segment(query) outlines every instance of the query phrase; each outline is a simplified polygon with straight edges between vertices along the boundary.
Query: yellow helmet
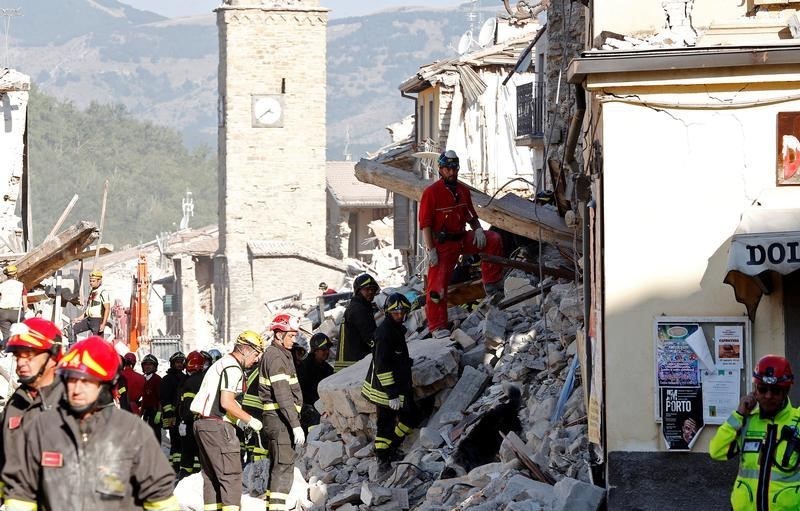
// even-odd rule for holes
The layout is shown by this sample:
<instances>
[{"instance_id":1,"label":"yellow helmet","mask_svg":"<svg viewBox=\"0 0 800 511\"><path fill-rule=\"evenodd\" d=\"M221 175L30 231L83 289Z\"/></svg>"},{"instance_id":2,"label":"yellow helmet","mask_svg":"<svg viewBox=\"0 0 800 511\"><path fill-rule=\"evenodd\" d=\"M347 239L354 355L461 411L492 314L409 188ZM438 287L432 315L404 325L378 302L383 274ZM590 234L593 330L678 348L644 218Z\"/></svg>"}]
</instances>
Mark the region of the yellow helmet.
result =
<instances>
[{"instance_id":1,"label":"yellow helmet","mask_svg":"<svg viewBox=\"0 0 800 511\"><path fill-rule=\"evenodd\" d=\"M89 278L97 278L101 279L103 278L103 274L101 270L97 270L97 269L91 272L89 276L91 277Z\"/></svg>"},{"instance_id":2,"label":"yellow helmet","mask_svg":"<svg viewBox=\"0 0 800 511\"><path fill-rule=\"evenodd\" d=\"M16 265L12 265L5 266L4 273L5 275L12 276L16 275L18 270Z\"/></svg>"},{"instance_id":3,"label":"yellow helmet","mask_svg":"<svg viewBox=\"0 0 800 511\"><path fill-rule=\"evenodd\" d=\"M246 330L239 334L236 340L235 344L240 345L246 345L250 346L254 348L260 352L264 350L264 342L263 337L259 334L255 332L250 330Z\"/></svg>"}]
</instances>

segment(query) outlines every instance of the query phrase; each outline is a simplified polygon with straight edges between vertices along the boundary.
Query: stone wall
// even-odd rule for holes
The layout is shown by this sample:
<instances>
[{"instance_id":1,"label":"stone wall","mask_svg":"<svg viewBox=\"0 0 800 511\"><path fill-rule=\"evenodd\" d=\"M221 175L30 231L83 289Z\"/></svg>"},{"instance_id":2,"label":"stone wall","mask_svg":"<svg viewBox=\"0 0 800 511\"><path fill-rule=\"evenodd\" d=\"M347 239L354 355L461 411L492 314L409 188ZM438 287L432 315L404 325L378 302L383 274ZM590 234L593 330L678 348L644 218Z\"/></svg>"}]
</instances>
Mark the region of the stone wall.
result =
<instances>
[{"instance_id":1,"label":"stone wall","mask_svg":"<svg viewBox=\"0 0 800 511\"><path fill-rule=\"evenodd\" d=\"M326 38L327 10L318 7L318 2L308 1L261 2L240 0L227 2L217 10L220 45L219 81L220 97L219 162L220 247L226 258L226 272L221 279L229 294L224 311L222 334L228 337L245 328L251 315L258 309L251 306L249 297L256 291L255 274L247 254L247 241L254 239L291 241L320 253L325 253L325 164ZM284 102L283 127L253 128L252 95L281 95ZM320 207L304 207L310 203Z\"/></svg>"}]
</instances>

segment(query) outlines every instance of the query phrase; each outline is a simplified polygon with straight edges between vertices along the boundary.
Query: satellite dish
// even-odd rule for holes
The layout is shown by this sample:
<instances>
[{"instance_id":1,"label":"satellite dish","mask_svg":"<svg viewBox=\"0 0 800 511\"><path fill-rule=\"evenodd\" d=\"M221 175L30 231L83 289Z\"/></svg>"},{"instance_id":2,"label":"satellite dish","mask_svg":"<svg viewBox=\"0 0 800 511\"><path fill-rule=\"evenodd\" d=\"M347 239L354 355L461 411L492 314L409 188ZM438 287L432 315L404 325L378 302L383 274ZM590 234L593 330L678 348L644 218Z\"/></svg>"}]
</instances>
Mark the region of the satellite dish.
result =
<instances>
[{"instance_id":1,"label":"satellite dish","mask_svg":"<svg viewBox=\"0 0 800 511\"><path fill-rule=\"evenodd\" d=\"M497 25L496 18L488 18L483 24L481 28L479 33L478 42L481 47L485 47L495 44L495 36Z\"/></svg>"},{"instance_id":2,"label":"satellite dish","mask_svg":"<svg viewBox=\"0 0 800 511\"><path fill-rule=\"evenodd\" d=\"M469 53L472 42L472 35L470 30L461 36L458 45L457 50L460 55L464 54Z\"/></svg>"}]
</instances>

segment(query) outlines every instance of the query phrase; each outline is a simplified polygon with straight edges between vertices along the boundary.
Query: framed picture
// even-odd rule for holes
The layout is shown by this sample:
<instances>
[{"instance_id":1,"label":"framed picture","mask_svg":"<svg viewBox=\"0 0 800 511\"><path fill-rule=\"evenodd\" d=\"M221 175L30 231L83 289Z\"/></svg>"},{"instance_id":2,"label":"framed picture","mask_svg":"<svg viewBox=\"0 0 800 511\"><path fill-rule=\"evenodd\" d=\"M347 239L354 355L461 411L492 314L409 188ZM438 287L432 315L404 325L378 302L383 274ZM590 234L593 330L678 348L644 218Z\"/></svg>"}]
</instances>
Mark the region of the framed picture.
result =
<instances>
[{"instance_id":1,"label":"framed picture","mask_svg":"<svg viewBox=\"0 0 800 511\"><path fill-rule=\"evenodd\" d=\"M800 185L800 112L778 112L777 116L776 185Z\"/></svg>"}]
</instances>

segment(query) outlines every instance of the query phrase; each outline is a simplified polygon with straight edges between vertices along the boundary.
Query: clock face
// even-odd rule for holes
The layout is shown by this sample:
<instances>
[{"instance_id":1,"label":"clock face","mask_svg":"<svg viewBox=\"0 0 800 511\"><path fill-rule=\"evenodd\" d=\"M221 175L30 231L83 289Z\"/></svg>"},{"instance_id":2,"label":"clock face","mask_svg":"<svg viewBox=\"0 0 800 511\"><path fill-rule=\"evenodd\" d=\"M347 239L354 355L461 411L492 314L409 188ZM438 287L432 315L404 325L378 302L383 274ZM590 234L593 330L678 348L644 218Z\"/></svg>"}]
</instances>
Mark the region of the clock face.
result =
<instances>
[{"instance_id":1,"label":"clock face","mask_svg":"<svg viewBox=\"0 0 800 511\"><path fill-rule=\"evenodd\" d=\"M267 95L265 96L252 96L252 115L253 127L283 127L283 98L279 95Z\"/></svg>"}]
</instances>

